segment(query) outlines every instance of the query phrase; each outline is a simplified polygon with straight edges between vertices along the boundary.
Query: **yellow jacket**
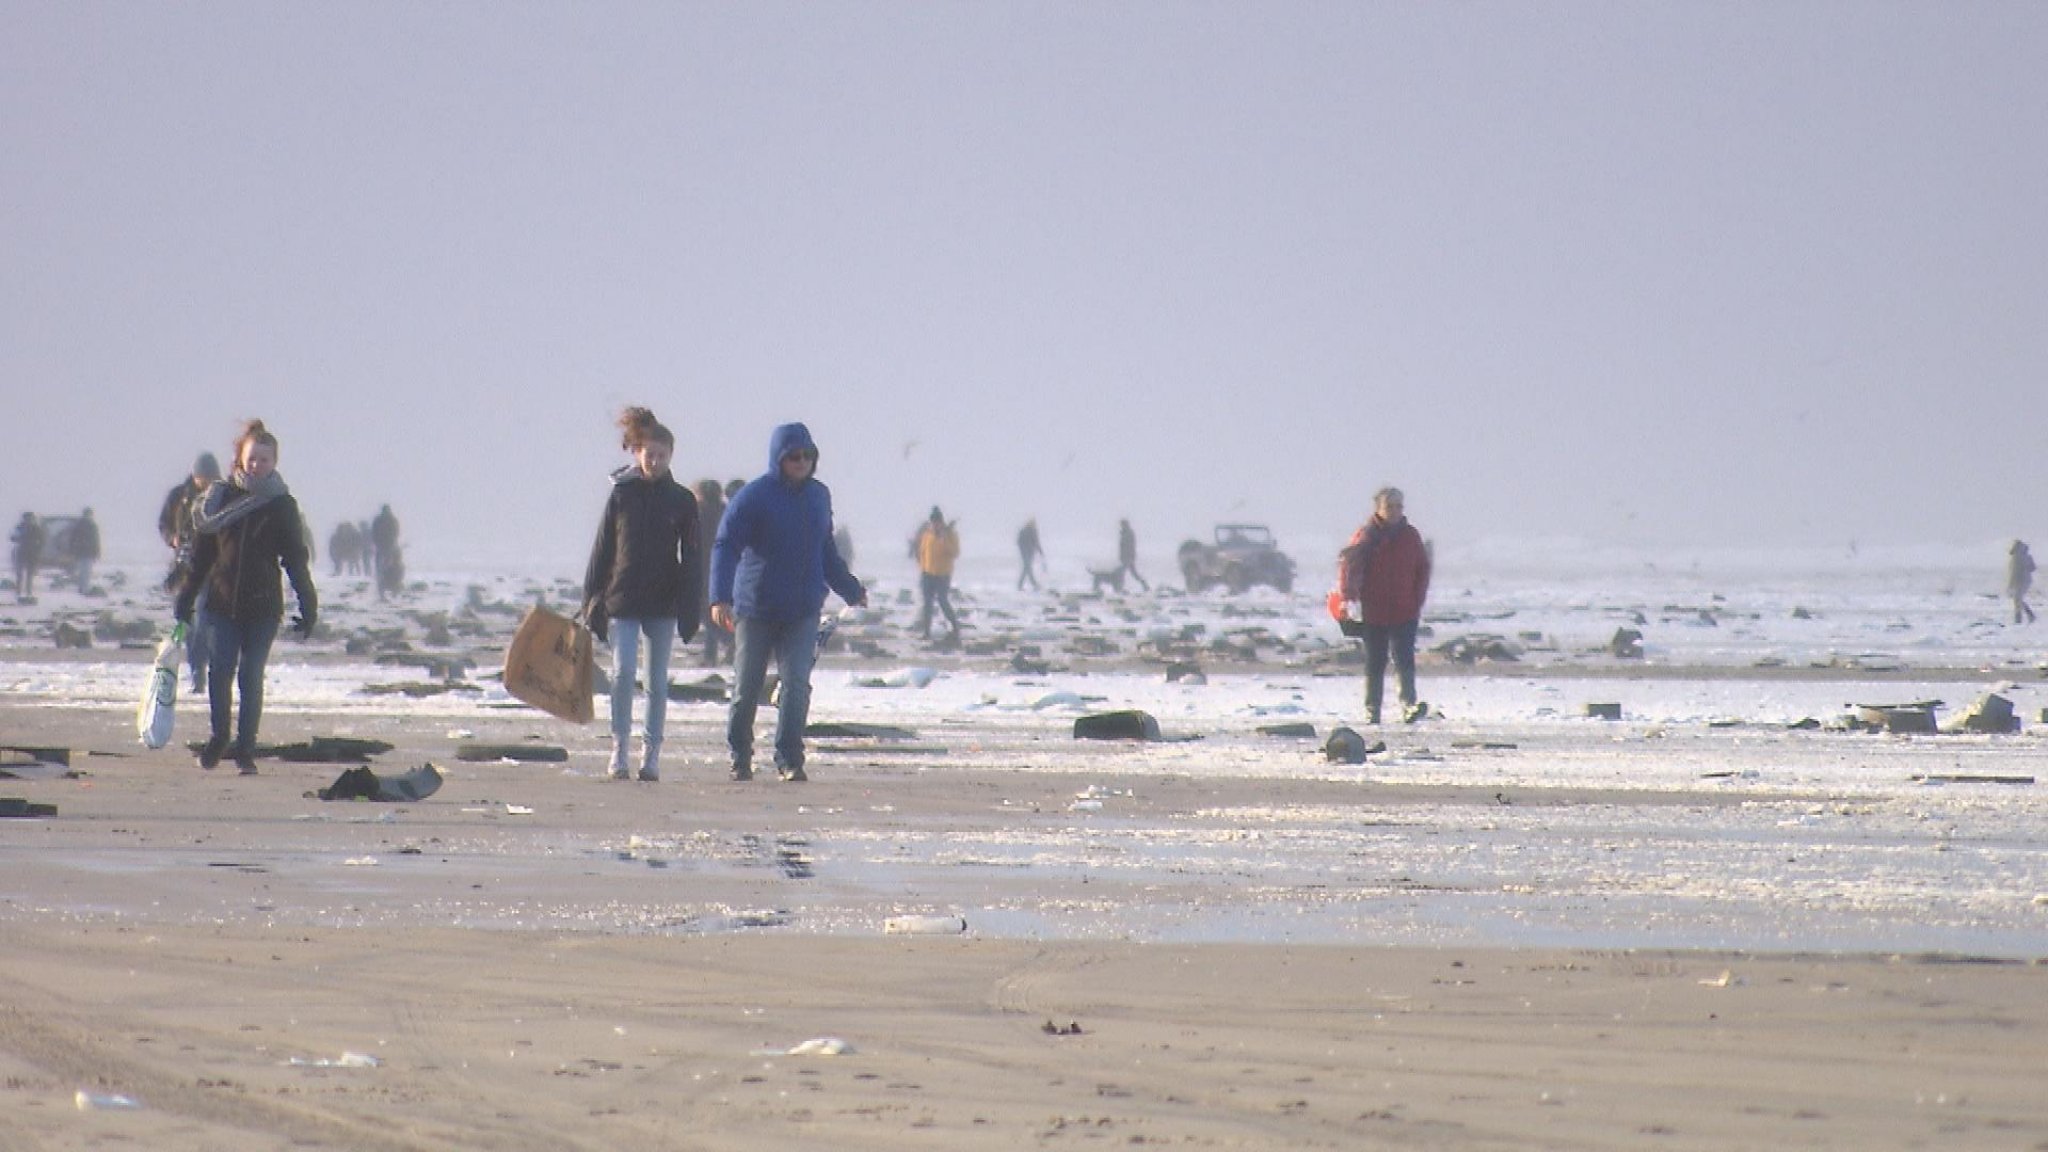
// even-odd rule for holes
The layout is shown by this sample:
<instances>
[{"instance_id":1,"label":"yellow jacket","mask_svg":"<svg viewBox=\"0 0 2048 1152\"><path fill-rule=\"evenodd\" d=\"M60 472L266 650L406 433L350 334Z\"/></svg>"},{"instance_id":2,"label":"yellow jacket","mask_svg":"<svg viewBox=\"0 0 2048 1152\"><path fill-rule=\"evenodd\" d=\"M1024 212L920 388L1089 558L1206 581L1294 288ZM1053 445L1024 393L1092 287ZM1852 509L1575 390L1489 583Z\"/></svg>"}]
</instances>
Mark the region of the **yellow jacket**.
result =
<instances>
[{"instance_id":1,"label":"yellow jacket","mask_svg":"<svg viewBox=\"0 0 2048 1152\"><path fill-rule=\"evenodd\" d=\"M920 570L924 575L941 576L951 576L960 548L957 532L949 526L932 524L928 522L920 532L917 551Z\"/></svg>"}]
</instances>

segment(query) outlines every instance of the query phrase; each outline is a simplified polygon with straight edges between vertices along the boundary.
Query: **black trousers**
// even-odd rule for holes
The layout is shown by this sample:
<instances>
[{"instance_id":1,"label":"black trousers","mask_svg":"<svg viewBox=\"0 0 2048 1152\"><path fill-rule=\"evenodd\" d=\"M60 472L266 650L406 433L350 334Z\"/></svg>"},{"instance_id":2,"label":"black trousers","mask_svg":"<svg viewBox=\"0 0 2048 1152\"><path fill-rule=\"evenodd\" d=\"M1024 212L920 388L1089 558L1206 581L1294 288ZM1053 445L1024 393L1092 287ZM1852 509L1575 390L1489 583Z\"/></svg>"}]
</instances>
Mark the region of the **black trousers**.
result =
<instances>
[{"instance_id":1,"label":"black trousers","mask_svg":"<svg viewBox=\"0 0 2048 1152\"><path fill-rule=\"evenodd\" d=\"M1399 680L1399 699L1404 707L1413 705L1417 699L1415 679L1415 654L1419 621L1409 621L1395 625L1367 625L1365 637L1366 647L1366 709L1372 716L1377 717L1382 707L1386 665L1391 654Z\"/></svg>"}]
</instances>

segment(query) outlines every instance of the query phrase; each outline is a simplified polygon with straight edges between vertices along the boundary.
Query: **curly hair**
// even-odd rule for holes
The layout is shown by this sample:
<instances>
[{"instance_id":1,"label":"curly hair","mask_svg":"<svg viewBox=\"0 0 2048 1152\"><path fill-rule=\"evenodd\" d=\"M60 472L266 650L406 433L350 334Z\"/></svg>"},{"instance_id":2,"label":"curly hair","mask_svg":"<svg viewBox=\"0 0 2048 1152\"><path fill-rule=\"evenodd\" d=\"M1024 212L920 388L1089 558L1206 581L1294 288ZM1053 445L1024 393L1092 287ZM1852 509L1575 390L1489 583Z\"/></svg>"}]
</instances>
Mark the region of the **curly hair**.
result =
<instances>
[{"instance_id":1,"label":"curly hair","mask_svg":"<svg viewBox=\"0 0 2048 1152\"><path fill-rule=\"evenodd\" d=\"M646 407L630 406L622 412L617 422L622 431L622 447L628 451L636 451L642 444L650 442L660 443L673 448L674 437L670 430L659 422L652 411Z\"/></svg>"}]
</instances>

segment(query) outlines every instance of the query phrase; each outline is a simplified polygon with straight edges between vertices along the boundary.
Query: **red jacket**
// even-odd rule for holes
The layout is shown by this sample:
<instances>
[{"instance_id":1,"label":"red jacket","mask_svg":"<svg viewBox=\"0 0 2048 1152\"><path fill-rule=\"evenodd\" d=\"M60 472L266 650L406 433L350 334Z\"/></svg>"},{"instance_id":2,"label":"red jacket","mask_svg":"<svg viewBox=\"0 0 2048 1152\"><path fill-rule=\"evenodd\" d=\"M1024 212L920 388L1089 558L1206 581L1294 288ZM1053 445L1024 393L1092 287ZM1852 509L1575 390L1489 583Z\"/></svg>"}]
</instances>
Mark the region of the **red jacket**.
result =
<instances>
[{"instance_id":1,"label":"red jacket","mask_svg":"<svg viewBox=\"0 0 2048 1152\"><path fill-rule=\"evenodd\" d=\"M1344 598L1361 602L1366 625L1391 626L1419 620L1427 594L1431 570L1430 556L1419 533L1405 518L1391 526L1376 517L1356 532L1344 550L1341 578Z\"/></svg>"}]
</instances>

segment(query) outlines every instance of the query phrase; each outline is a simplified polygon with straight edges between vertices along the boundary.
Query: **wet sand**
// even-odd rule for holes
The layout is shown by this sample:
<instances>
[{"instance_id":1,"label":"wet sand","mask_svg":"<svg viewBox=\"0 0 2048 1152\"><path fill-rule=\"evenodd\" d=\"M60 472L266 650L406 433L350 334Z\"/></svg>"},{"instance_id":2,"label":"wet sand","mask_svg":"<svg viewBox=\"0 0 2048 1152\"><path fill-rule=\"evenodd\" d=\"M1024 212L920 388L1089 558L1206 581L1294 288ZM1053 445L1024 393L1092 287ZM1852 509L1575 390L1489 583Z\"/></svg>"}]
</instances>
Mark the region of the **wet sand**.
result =
<instances>
[{"instance_id":1,"label":"wet sand","mask_svg":"<svg viewBox=\"0 0 2048 1152\"><path fill-rule=\"evenodd\" d=\"M966 858L958 868L889 868L892 846L1002 824L1070 824L1094 749L1052 748L1076 770L919 772L912 757L821 752L811 785L730 784L712 754L715 712L678 709L667 779L657 785L598 783L604 736L515 712L466 724L481 741L544 735L570 747L571 763L457 764L447 719L398 715L352 731L397 743L377 769L447 763L450 781L423 805L329 804L309 798L340 766L267 762L258 778L199 772L181 748L150 752L128 742L125 713L0 701L0 743L76 747L73 777L0 781L0 794L59 806L56 819L0 821L0 1147L248 1149L1014 1147L1415 1148L2048 1147L2038 1069L2048 1065L2048 969L2036 961L1940 955L1393 946L1363 930L1347 942L1289 943L1287 896L1266 880L1121 870L1113 854L1079 870ZM1198 809L1331 804L1358 784L1221 778L1150 779L1119 813L1134 837ZM1502 802L1486 789L1375 785L1376 809ZM1236 916L1265 926L1229 942L1176 942L1161 909L1198 908L1209 933ZM964 935L888 935L889 918L964 911ZM1595 790L1524 790L1520 802L1593 807L1618 799ZM264 735L282 742L333 729L318 715L277 715ZM1630 793L1630 805L1738 803L1707 788L1669 795ZM843 1054L787 1054L812 1039L845 1043ZM78 1092L139 1105L79 1110ZM1129 934L1117 931L1120 907L1143 909Z\"/></svg>"}]
</instances>

